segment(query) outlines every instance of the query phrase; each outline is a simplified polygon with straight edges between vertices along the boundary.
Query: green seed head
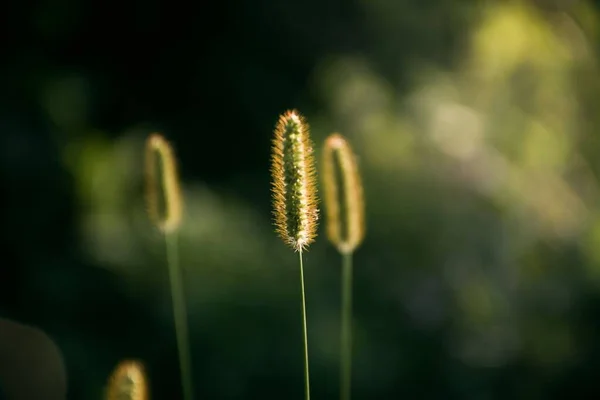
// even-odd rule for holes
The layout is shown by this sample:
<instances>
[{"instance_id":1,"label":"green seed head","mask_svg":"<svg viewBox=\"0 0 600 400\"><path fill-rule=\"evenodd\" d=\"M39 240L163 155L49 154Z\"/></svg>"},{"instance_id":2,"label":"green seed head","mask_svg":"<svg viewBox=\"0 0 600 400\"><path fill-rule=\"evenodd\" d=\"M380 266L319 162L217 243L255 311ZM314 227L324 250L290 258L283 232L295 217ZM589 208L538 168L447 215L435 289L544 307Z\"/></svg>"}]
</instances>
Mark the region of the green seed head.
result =
<instances>
[{"instance_id":1,"label":"green seed head","mask_svg":"<svg viewBox=\"0 0 600 400\"><path fill-rule=\"evenodd\" d=\"M347 140L341 134L333 133L326 139L323 154L323 169L322 180L324 192L325 211L327 226L327 236L331 243L342 253L351 253L362 243L365 233L363 187L355 156Z\"/></svg>"},{"instance_id":2,"label":"green seed head","mask_svg":"<svg viewBox=\"0 0 600 400\"><path fill-rule=\"evenodd\" d=\"M153 133L148 138L146 144L146 158L145 162L146 184L146 193L147 207L150 218L162 231L166 233L174 231L179 227L182 217L182 200L180 191L179 180L175 157L171 146L159 133ZM164 204L162 212L159 206L160 202Z\"/></svg>"},{"instance_id":3,"label":"green seed head","mask_svg":"<svg viewBox=\"0 0 600 400\"><path fill-rule=\"evenodd\" d=\"M304 118L295 110L290 110L281 115L275 129L272 150L271 165L274 222L278 233L285 242L297 251L302 251L315 240L318 216L313 147L309 137L309 128Z\"/></svg>"}]
</instances>

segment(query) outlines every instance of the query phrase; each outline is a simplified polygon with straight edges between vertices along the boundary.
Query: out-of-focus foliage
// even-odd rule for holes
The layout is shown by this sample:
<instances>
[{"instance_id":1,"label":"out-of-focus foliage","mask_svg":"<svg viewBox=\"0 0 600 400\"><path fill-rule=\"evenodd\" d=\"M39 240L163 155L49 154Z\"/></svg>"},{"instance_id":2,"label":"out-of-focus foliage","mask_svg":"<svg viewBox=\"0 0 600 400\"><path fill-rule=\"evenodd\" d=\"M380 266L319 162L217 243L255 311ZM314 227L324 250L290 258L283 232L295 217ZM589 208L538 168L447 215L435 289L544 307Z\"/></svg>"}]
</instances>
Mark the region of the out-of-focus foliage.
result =
<instances>
[{"instance_id":1,"label":"out-of-focus foliage","mask_svg":"<svg viewBox=\"0 0 600 400\"><path fill-rule=\"evenodd\" d=\"M519 2L504 2L484 8L464 50L457 54L454 68L446 70L422 63L415 66L414 83L408 96L398 95L364 57L343 57L328 64L322 72L322 92L331 100L328 115L316 131L327 131L336 125L352 138L362 153L369 214L369 250L384 255L391 242L411 253L410 242L423 243L423 260L406 266L401 260L414 260L414 255L395 254L398 271L393 273L412 281L403 292L396 280L389 280L390 291L397 290L413 319L425 319L432 327L448 327L444 350L468 366L501 368L520 361L541 370L565 371L585 361L589 351L583 330L590 329L569 321L585 301L585 290L596 290L599 254L598 225L599 198L595 141L597 116L588 112L589 102L597 102L598 94L589 94L589 87L598 87L597 53L589 35L595 37L593 11L583 2L573 15L561 12L545 15L530 5ZM581 25L575 17L582 14L586 17ZM546 393L539 386L534 393ZM410 236L403 246L398 243Z\"/></svg>"},{"instance_id":2,"label":"out-of-focus foliage","mask_svg":"<svg viewBox=\"0 0 600 400\"><path fill-rule=\"evenodd\" d=\"M319 156L321 142L334 130L348 137L360 159L367 209L367 239L355 254L355 330L354 393L357 399L429 398L476 399L592 397L599 394L595 382L600 302L600 143L598 139L600 87L598 12L592 2L528 2L524 1L464 2L440 0L425 8L418 2L365 1L354 4L362 17L356 23L374 46L321 55L305 91L316 95L314 104L301 96ZM268 145L277 114L290 106L283 103L268 121L268 106L239 100L256 114L256 124L265 130L256 140L264 143L264 170L249 169L236 140L247 132L230 130L225 120L220 131L196 131L197 123L181 124L186 133L163 132L174 144L182 170L184 194L184 221L179 237L189 309L195 382L199 398L300 398L302 391L302 347L297 256L282 245L274 233L269 214ZM31 278L63 313L53 319L47 312L40 323L51 330L64 353L77 398L94 398L115 360L134 356L145 361L153 389L161 395L177 392L177 365L163 239L147 219L143 197L143 140L156 126L143 121L129 121L130 128L114 136L88 122L94 106L87 79L74 72L41 87L38 100L47 115L62 167L69 173L75 212L73 242L94 275L78 275L69 269ZM337 397L340 260L321 229L319 239L306 255L309 343L314 398ZM231 179L212 184L194 174L195 166L209 164L203 157L214 157L210 168L237 169ZM231 76L248 84L270 68L256 65L257 51L244 68L261 72ZM310 47L303 29L290 23L289 30L306 39L298 49ZM211 137L229 136L227 145L210 149ZM261 91L280 90L283 82L274 77ZM207 149L190 148L201 134Z\"/></svg>"}]
</instances>

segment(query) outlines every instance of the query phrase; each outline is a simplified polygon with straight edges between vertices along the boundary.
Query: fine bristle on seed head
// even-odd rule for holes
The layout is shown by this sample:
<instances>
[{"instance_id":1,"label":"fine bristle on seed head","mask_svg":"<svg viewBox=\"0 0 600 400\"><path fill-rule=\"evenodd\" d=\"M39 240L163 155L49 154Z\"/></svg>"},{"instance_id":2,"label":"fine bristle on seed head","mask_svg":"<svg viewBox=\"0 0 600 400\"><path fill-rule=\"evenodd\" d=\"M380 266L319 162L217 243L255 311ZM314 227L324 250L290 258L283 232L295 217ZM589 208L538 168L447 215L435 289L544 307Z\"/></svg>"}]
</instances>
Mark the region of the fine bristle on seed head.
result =
<instances>
[{"instance_id":1,"label":"fine bristle on seed head","mask_svg":"<svg viewBox=\"0 0 600 400\"><path fill-rule=\"evenodd\" d=\"M117 366L108 380L108 384L106 392L106 400L149 400L148 386L144 369L141 363L133 360L122 360Z\"/></svg>"},{"instance_id":2,"label":"fine bristle on seed head","mask_svg":"<svg viewBox=\"0 0 600 400\"><path fill-rule=\"evenodd\" d=\"M333 133L325 141L323 156L323 169L322 180L324 195L327 235L330 242L342 253L351 253L361 244L365 234L364 209L363 187L355 156L347 140L340 133ZM341 186L336 176L336 164L338 167ZM343 196L339 194L343 191Z\"/></svg>"},{"instance_id":3,"label":"fine bristle on seed head","mask_svg":"<svg viewBox=\"0 0 600 400\"><path fill-rule=\"evenodd\" d=\"M175 231L180 225L182 217L182 198L180 190L178 173L175 156L171 145L158 133L152 133L148 138L146 142L146 156L145 163L147 208L151 221L161 230L166 233ZM161 192L160 187L162 187L162 193L164 200L164 211L161 213L159 209L159 197ZM157 176L157 166L159 166L161 171L160 176Z\"/></svg>"},{"instance_id":4,"label":"fine bristle on seed head","mask_svg":"<svg viewBox=\"0 0 600 400\"><path fill-rule=\"evenodd\" d=\"M285 242L297 251L305 250L315 239L316 235L318 218L316 181L313 151L313 146L309 136L309 127L304 117L295 110L289 110L281 115L275 127L272 145L271 168L274 224L279 235Z\"/></svg>"}]
</instances>

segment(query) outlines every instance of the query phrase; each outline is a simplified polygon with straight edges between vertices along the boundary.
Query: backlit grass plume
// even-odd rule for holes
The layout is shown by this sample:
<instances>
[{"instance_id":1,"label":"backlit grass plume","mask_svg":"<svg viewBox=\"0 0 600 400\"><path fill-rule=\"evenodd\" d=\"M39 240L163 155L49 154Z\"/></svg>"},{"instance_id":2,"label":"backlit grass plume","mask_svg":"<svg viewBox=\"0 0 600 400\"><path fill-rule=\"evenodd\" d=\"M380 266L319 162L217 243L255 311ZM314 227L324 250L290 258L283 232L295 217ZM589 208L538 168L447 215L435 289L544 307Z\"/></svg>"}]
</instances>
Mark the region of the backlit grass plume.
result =
<instances>
[{"instance_id":1,"label":"backlit grass plume","mask_svg":"<svg viewBox=\"0 0 600 400\"><path fill-rule=\"evenodd\" d=\"M314 241L316 235L318 214L313 151L313 147L309 137L309 127L304 118L297 111L291 110L281 115L275 129L272 150L272 189L275 224L279 235L285 242L297 251L301 251Z\"/></svg>"},{"instance_id":2,"label":"backlit grass plume","mask_svg":"<svg viewBox=\"0 0 600 400\"><path fill-rule=\"evenodd\" d=\"M108 384L106 390L106 400L149 400L148 387L144 370L142 364L136 361L130 360L124 360L119 363L108 380Z\"/></svg>"},{"instance_id":3,"label":"backlit grass plume","mask_svg":"<svg viewBox=\"0 0 600 400\"><path fill-rule=\"evenodd\" d=\"M316 182L313 152L313 148L309 135L309 128L304 118L295 110L290 110L281 115L276 125L272 147L271 167L274 222L278 233L285 243L299 253L304 341L305 381L305 390L306 400L310 399L308 346L306 308L303 263L302 253L314 240L316 235L318 215Z\"/></svg>"},{"instance_id":4,"label":"backlit grass plume","mask_svg":"<svg viewBox=\"0 0 600 400\"><path fill-rule=\"evenodd\" d=\"M178 243L177 231L180 225L182 217L182 201L175 157L171 146L159 133L153 133L148 138L146 144L146 158L145 162L147 207L151 219L164 234L166 243L167 261L172 298L177 344L179 354L180 370L184 400L193 400L193 391L191 366L185 298L179 262ZM159 211L161 202L163 206L163 212Z\"/></svg>"},{"instance_id":5,"label":"backlit grass plume","mask_svg":"<svg viewBox=\"0 0 600 400\"><path fill-rule=\"evenodd\" d=\"M342 318L340 338L341 347L340 374L340 400L349 400L351 392L352 314L352 258L354 250L362 243L365 233L363 188L355 156L347 140L338 133L333 133L325 141L323 152L322 179L328 240L338 249L342 256Z\"/></svg>"},{"instance_id":6,"label":"backlit grass plume","mask_svg":"<svg viewBox=\"0 0 600 400\"><path fill-rule=\"evenodd\" d=\"M347 140L338 133L333 133L326 139L323 152L323 162L322 179L324 194L326 225L328 240L342 253L352 253L362 242L365 232L363 191L361 179L354 153Z\"/></svg>"},{"instance_id":7,"label":"backlit grass plume","mask_svg":"<svg viewBox=\"0 0 600 400\"><path fill-rule=\"evenodd\" d=\"M177 167L175 157L171 146L159 133L153 133L148 138L146 144L146 187L147 207L151 220L164 232L170 232L176 230L180 224L182 216L182 204ZM161 198L159 187L162 187L163 198ZM161 213L160 206L161 202L163 205L163 209Z\"/></svg>"}]
</instances>

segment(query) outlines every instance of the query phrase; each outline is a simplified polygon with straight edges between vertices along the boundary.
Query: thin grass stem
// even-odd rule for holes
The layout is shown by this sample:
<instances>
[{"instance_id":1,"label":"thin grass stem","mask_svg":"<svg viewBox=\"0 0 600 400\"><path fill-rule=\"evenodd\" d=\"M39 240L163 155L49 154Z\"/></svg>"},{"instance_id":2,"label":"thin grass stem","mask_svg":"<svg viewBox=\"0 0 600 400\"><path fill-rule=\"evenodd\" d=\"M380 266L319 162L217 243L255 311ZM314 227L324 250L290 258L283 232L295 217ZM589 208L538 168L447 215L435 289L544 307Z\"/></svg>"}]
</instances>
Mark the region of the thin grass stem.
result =
<instances>
[{"instance_id":1,"label":"thin grass stem","mask_svg":"<svg viewBox=\"0 0 600 400\"><path fill-rule=\"evenodd\" d=\"M353 253L347 252L342 254L342 289L341 300L342 310L341 333L340 340L341 345L340 382L340 400L350 400L351 396L352 355L352 277L353 273L352 269Z\"/></svg>"},{"instance_id":2,"label":"thin grass stem","mask_svg":"<svg viewBox=\"0 0 600 400\"><path fill-rule=\"evenodd\" d=\"M191 369L190 350L188 334L187 314L179 261L178 244L177 232L174 231L165 233L166 246L167 252L167 261L170 279L173 309L178 351L180 367L180 371L184 400L193 400L193 389Z\"/></svg>"},{"instance_id":3,"label":"thin grass stem","mask_svg":"<svg viewBox=\"0 0 600 400\"><path fill-rule=\"evenodd\" d=\"M309 366L308 346L307 323L307 315L306 308L305 291L304 276L303 263L302 250L299 251L300 268L301 282L302 302L303 324L304 343L305 369L305 394L306 400L310 400Z\"/></svg>"}]
</instances>

